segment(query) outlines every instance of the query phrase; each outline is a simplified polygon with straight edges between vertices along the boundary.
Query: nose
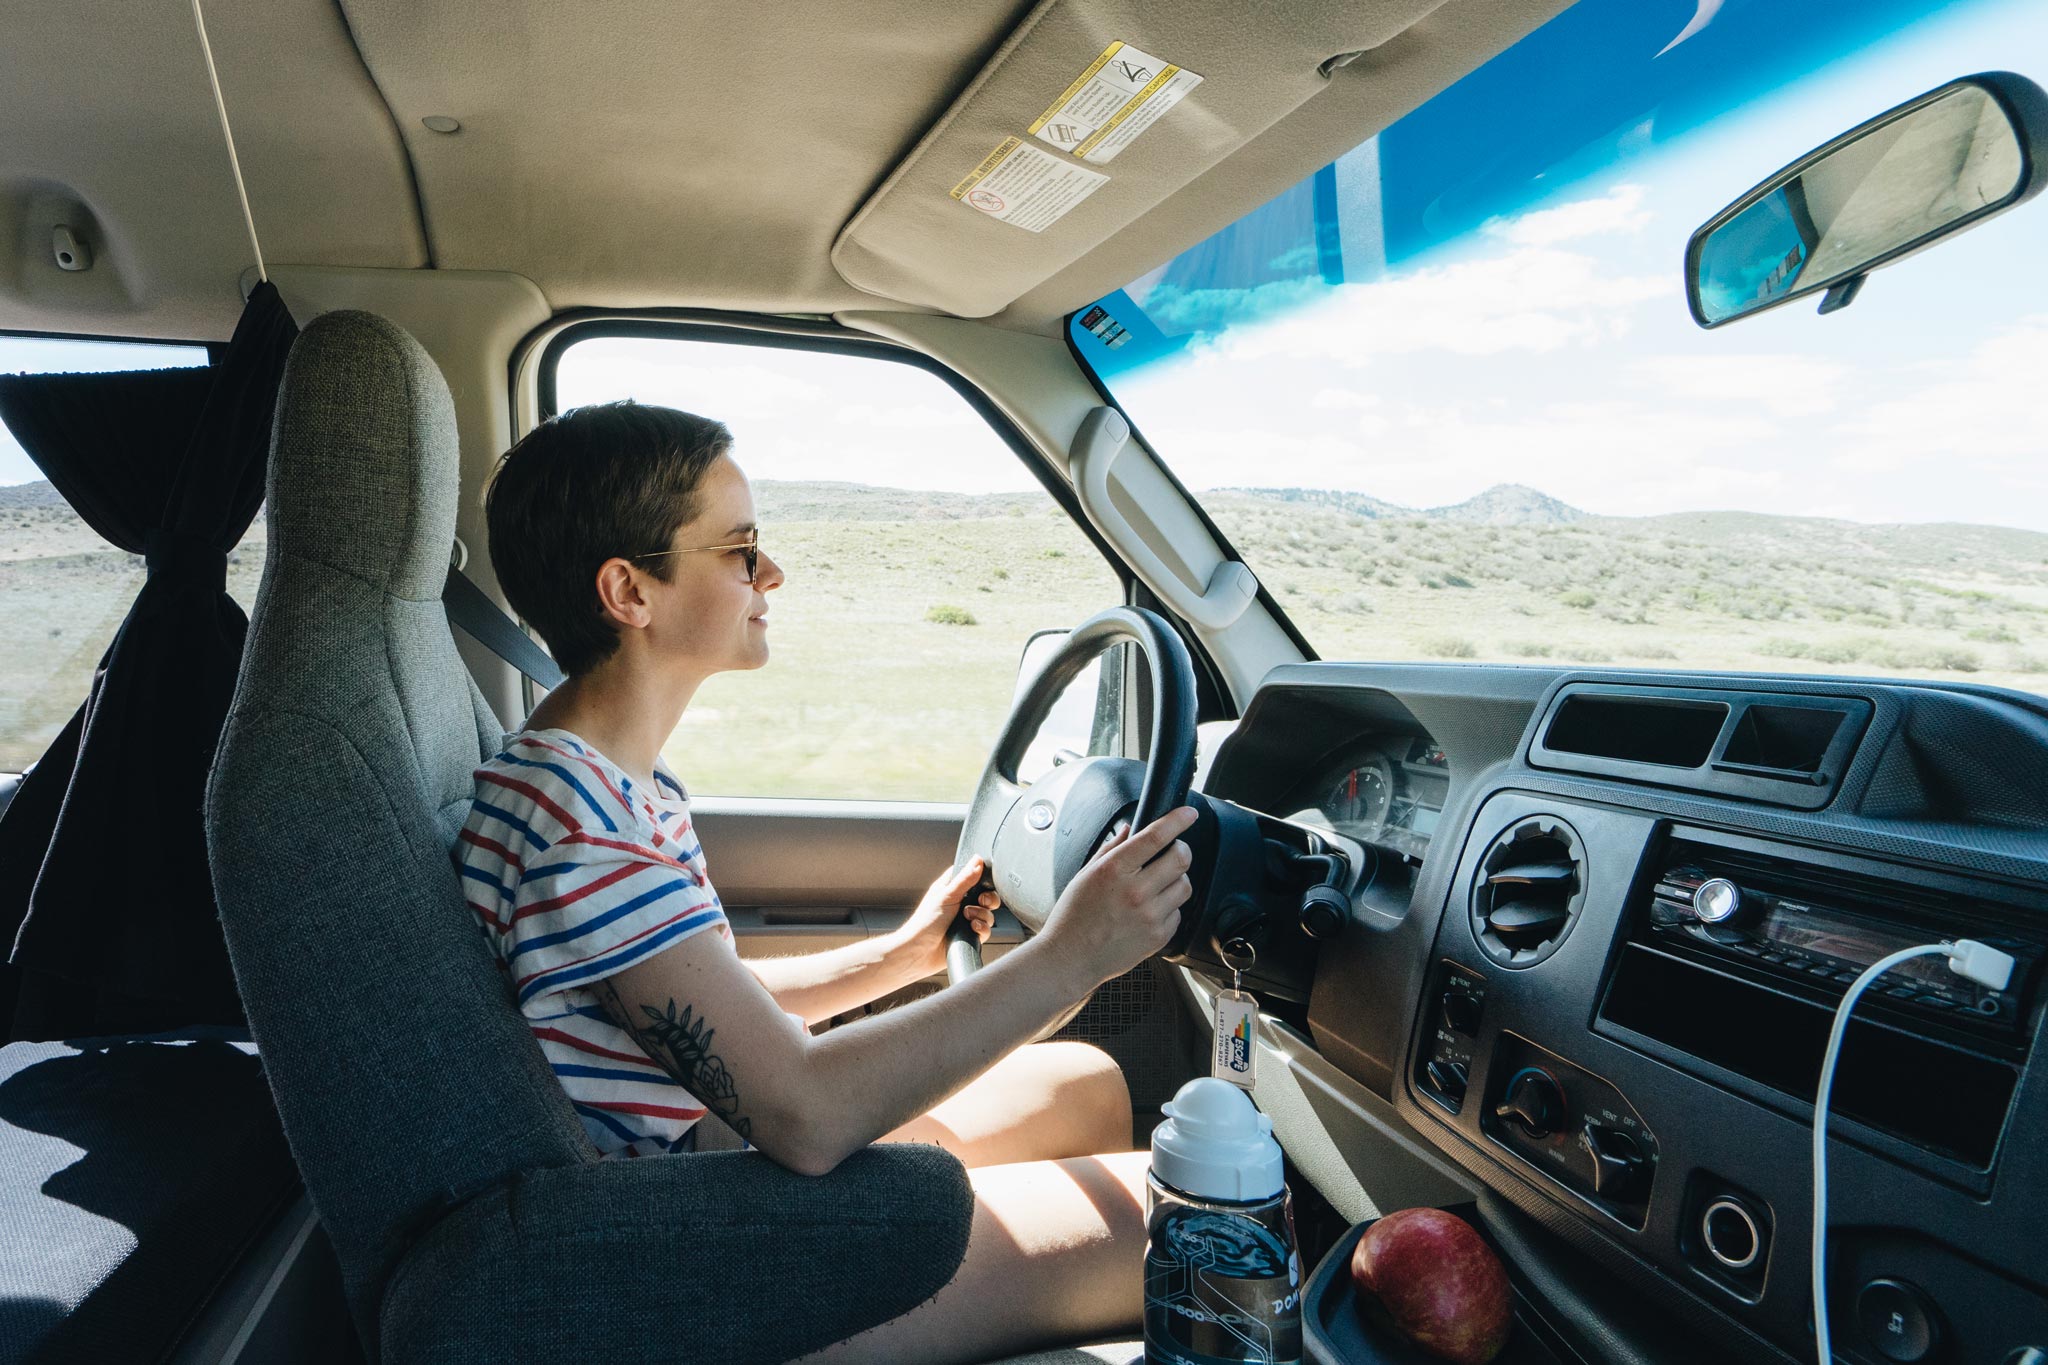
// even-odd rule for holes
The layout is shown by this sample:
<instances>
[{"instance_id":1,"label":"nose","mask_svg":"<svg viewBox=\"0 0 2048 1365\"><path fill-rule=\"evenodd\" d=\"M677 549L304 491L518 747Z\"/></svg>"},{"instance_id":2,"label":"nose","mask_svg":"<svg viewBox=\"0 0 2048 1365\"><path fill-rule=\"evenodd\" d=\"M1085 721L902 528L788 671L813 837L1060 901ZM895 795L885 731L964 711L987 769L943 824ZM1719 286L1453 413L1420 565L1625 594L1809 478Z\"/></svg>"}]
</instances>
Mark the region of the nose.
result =
<instances>
[{"instance_id":1,"label":"nose","mask_svg":"<svg viewBox=\"0 0 2048 1365\"><path fill-rule=\"evenodd\" d=\"M765 552L760 552L757 557L756 573L754 585L757 590L764 593L780 586L785 581L785 576L779 565Z\"/></svg>"}]
</instances>

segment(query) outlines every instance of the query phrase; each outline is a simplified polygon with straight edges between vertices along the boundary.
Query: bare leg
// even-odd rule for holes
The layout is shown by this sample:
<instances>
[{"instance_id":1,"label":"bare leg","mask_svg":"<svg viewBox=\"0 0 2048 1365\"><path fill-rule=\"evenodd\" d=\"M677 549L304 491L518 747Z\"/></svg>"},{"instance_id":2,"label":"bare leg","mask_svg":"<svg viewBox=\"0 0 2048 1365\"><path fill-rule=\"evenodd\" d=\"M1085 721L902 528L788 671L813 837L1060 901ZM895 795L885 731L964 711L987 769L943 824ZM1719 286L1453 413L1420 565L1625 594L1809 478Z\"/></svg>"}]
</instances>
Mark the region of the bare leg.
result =
<instances>
[{"instance_id":1,"label":"bare leg","mask_svg":"<svg viewBox=\"0 0 2048 1365\"><path fill-rule=\"evenodd\" d=\"M802 1359L802 1365L902 1364L954 1365L1078 1342L1136 1338L1141 1334L1146 1152L1130 1151L1087 1157L986 1166L969 1172L977 1200L965 1260L954 1277L936 1296L906 1314Z\"/></svg>"},{"instance_id":2,"label":"bare leg","mask_svg":"<svg viewBox=\"0 0 2048 1365\"><path fill-rule=\"evenodd\" d=\"M1080 1042L1048 1042L1020 1047L935 1108L877 1140L883 1142L928 1142L945 1147L971 1168L1127 1150L1132 1143L1132 1111L1128 1088L1115 1062L1099 1048Z\"/></svg>"}]
</instances>

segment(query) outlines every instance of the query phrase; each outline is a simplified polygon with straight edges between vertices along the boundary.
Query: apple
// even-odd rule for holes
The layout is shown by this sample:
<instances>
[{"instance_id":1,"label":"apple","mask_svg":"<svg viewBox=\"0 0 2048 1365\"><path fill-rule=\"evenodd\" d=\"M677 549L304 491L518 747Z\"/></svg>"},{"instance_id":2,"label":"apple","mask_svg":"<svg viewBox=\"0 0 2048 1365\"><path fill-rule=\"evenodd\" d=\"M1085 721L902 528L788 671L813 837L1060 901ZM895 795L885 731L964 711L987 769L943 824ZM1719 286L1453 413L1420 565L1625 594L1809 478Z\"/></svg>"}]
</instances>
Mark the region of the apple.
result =
<instances>
[{"instance_id":1,"label":"apple","mask_svg":"<svg viewBox=\"0 0 2048 1365\"><path fill-rule=\"evenodd\" d=\"M1360 1292L1378 1300L1399 1330L1419 1347L1456 1365L1487 1365L1506 1344L1513 1321L1511 1290L1503 1265L1475 1230L1455 1214L1422 1206L1385 1215L1369 1227L1358 1242L1349 1267Z\"/></svg>"}]
</instances>

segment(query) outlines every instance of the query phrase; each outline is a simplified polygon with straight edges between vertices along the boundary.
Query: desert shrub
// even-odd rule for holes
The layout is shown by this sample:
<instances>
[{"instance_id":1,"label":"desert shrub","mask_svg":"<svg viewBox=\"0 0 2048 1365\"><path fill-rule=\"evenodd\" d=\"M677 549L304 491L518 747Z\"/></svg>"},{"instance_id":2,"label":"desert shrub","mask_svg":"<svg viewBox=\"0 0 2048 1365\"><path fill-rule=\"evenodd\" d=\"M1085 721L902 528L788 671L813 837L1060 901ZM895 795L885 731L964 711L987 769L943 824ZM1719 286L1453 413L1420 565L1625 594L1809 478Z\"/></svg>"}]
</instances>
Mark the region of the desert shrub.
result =
<instances>
[{"instance_id":1,"label":"desert shrub","mask_svg":"<svg viewBox=\"0 0 2048 1365\"><path fill-rule=\"evenodd\" d=\"M1422 642L1421 647L1425 653L1434 657L1469 659L1477 657L1477 648L1473 642L1462 637L1435 637Z\"/></svg>"},{"instance_id":2,"label":"desert shrub","mask_svg":"<svg viewBox=\"0 0 2048 1365\"><path fill-rule=\"evenodd\" d=\"M1974 641L2002 643L2018 643L2018 637L2007 628L2000 626L1993 627L1976 627L1965 632L1965 638Z\"/></svg>"},{"instance_id":3,"label":"desert shrub","mask_svg":"<svg viewBox=\"0 0 2048 1365\"><path fill-rule=\"evenodd\" d=\"M1929 669L1941 671L1966 672L1977 672L1982 665L1980 656L1971 651L1951 646L1933 646L1929 647L1903 647L1891 652L1884 662L1893 667L1903 669Z\"/></svg>"},{"instance_id":4,"label":"desert shrub","mask_svg":"<svg viewBox=\"0 0 2048 1365\"><path fill-rule=\"evenodd\" d=\"M1442 580L1446 586L1454 588L1463 588L1468 589L1473 587L1473 583L1468 579L1456 573L1445 573Z\"/></svg>"},{"instance_id":5,"label":"desert shrub","mask_svg":"<svg viewBox=\"0 0 2048 1365\"><path fill-rule=\"evenodd\" d=\"M1549 657L1552 652L1552 645L1546 642L1528 641L1512 641L1505 644L1504 649L1510 655L1520 657Z\"/></svg>"},{"instance_id":6,"label":"desert shrub","mask_svg":"<svg viewBox=\"0 0 2048 1365\"><path fill-rule=\"evenodd\" d=\"M971 626L977 624L976 618L964 608L955 605L941 604L930 607L925 616L926 621L934 624Z\"/></svg>"},{"instance_id":7,"label":"desert shrub","mask_svg":"<svg viewBox=\"0 0 2048 1365\"><path fill-rule=\"evenodd\" d=\"M1565 606L1580 609L1589 609L1595 605L1596 599L1592 593L1580 589L1563 594L1559 600Z\"/></svg>"}]
</instances>

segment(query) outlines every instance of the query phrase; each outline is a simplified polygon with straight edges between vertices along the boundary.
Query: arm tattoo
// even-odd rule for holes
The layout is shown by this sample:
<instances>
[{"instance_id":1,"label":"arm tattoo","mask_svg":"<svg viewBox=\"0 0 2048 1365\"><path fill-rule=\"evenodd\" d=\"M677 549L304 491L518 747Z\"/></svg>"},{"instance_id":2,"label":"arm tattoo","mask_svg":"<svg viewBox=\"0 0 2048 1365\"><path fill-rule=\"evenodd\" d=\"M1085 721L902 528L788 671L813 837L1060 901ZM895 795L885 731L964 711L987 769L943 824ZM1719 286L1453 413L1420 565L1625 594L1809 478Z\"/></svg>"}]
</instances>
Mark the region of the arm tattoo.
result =
<instances>
[{"instance_id":1,"label":"arm tattoo","mask_svg":"<svg viewBox=\"0 0 2048 1365\"><path fill-rule=\"evenodd\" d=\"M631 1018L631 1010L608 979L599 983L600 996L608 1014L637 1041L648 1056L669 1071L685 1088L744 1140L751 1141L751 1122L742 1115L735 1081L721 1058L710 1051L714 1033L702 1017L692 1018L692 1007L685 1005L678 1016L676 1001L671 999L664 1010L641 1005L644 1021L636 1025Z\"/></svg>"}]
</instances>

